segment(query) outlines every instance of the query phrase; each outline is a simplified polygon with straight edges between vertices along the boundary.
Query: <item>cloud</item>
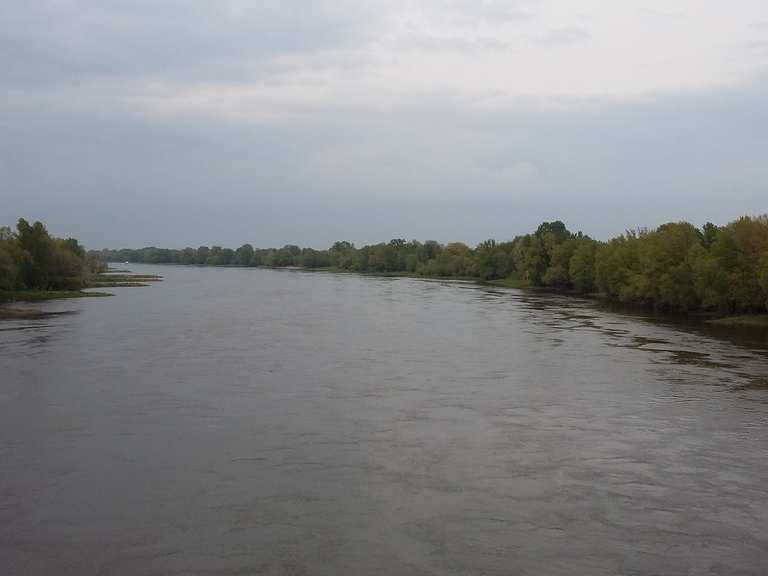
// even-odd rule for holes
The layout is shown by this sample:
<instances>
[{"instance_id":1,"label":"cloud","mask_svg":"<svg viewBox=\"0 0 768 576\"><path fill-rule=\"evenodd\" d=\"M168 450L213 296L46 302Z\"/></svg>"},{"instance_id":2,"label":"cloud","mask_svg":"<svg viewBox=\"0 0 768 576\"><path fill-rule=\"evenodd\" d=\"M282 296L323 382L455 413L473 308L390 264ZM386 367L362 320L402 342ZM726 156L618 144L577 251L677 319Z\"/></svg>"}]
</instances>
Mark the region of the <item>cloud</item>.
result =
<instances>
[{"instance_id":1,"label":"cloud","mask_svg":"<svg viewBox=\"0 0 768 576\"><path fill-rule=\"evenodd\" d=\"M686 17L686 11L681 9L675 10L670 10L662 8L641 7L638 12L641 16L653 19L678 21Z\"/></svg>"},{"instance_id":2,"label":"cloud","mask_svg":"<svg viewBox=\"0 0 768 576\"><path fill-rule=\"evenodd\" d=\"M41 83L77 83L95 78L130 78L158 76L197 81L217 79L247 78L258 74L261 64L277 56L338 49L365 44L370 28L368 14L351 2L320 0L306 3L301 9L278 2L248 2L235 0L188 2L177 0L135 0L111 2L86 1L78 2L4 3L0 9L0 37L4 48L0 53L0 67L5 71L1 77L4 84Z\"/></svg>"},{"instance_id":3,"label":"cloud","mask_svg":"<svg viewBox=\"0 0 768 576\"><path fill-rule=\"evenodd\" d=\"M27 117L7 123L1 152L3 196L11 219L23 215L48 219L83 238L90 246L148 243L179 246L203 243L274 245L289 242L324 246L341 237L362 243L402 236L476 242L490 236L502 239L530 229L543 219L560 218L601 238L632 227L679 219L723 221L745 212L764 211L763 197L768 179L764 158L768 148L768 117L763 104L768 93L764 82L733 89L649 97L631 101L579 99L565 100L557 107L526 103L500 108L468 107L463 100L426 96L419 100L407 99L373 115L366 110L333 110L295 122L255 124L209 120L59 117L58 122Z\"/></svg>"},{"instance_id":4,"label":"cloud","mask_svg":"<svg viewBox=\"0 0 768 576\"><path fill-rule=\"evenodd\" d=\"M564 27L549 31L535 38L537 42L543 45L556 47L561 46L570 46L582 43L587 42L591 39L591 35L586 29L579 27Z\"/></svg>"},{"instance_id":5,"label":"cloud","mask_svg":"<svg viewBox=\"0 0 768 576\"><path fill-rule=\"evenodd\" d=\"M66 0L55 2L7 2L0 6L0 85L8 87L74 86L84 90L96 82L126 82L128 90L157 84L178 85L181 92L220 84L230 91L233 84L264 84L296 72L297 76L317 75L318 64L340 84L352 61L360 72L351 78L373 92L382 90L376 79L383 78L394 90L423 92L425 84L463 91L504 91L508 93L558 93L603 94L611 92L636 93L683 86L707 86L742 78L759 64L756 56L711 42L717 34L741 32L742 24L754 31L744 35L745 43L764 39L752 25L760 11L759 2L746 2L741 14L714 6L701 7L691 17L662 26L650 24L655 42L647 43L649 30L639 23L631 3L605 6L596 0L585 0L575 11L571 2L434 0L416 3L403 0L360 2L348 0L321 0L297 4L238 0L186 2L181 0L144 0L108 2ZM541 50L542 46L566 46L589 44L594 45L566 62ZM641 10L646 14L666 14L652 2Z\"/></svg>"},{"instance_id":6,"label":"cloud","mask_svg":"<svg viewBox=\"0 0 768 576\"><path fill-rule=\"evenodd\" d=\"M206 243L271 245L290 242L323 246L343 236L358 243L403 236L474 242L492 236L505 239L554 217L601 236L677 218L721 221L747 211L764 211L768 121L765 110L763 29L754 25L765 11L761 1L745 0L738 7L681 0L657 1L621 3L548 1L498 2L460 0L386 1L323 0L301 4L276 2L148 0L108 2L61 0L0 3L0 194L7 223L20 216L50 220L54 232L79 236L91 246L150 243L178 246Z\"/></svg>"}]
</instances>

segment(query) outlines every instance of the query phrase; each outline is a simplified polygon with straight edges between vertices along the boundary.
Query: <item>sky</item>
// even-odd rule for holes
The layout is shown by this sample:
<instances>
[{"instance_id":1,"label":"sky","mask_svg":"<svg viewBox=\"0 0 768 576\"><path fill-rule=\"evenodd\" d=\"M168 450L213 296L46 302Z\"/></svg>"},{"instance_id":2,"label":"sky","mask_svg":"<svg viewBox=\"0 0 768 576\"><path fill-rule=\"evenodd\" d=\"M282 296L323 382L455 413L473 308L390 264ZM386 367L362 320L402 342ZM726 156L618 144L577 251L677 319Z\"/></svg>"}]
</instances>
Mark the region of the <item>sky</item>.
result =
<instances>
[{"instance_id":1,"label":"sky","mask_svg":"<svg viewBox=\"0 0 768 576\"><path fill-rule=\"evenodd\" d=\"M157 246L281 246L287 243L323 248L342 238L361 245L398 238L476 243L488 238L505 240L534 229L543 220L557 220L602 240L631 229L682 220L723 224L741 215L768 213L768 4L763 0L423 0L315 0L311 2L240 0L0 0L0 224L13 225L19 217L45 222L53 235L77 237L90 248Z\"/></svg>"}]
</instances>

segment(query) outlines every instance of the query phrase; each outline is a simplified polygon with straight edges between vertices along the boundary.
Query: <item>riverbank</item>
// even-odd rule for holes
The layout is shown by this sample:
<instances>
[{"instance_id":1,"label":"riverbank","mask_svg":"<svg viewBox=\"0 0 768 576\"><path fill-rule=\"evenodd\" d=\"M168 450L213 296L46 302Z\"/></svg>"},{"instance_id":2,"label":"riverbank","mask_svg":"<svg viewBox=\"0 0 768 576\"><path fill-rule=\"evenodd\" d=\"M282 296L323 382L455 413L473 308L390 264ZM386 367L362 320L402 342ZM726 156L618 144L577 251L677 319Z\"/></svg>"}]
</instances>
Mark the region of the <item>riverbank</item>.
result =
<instances>
[{"instance_id":1,"label":"riverbank","mask_svg":"<svg viewBox=\"0 0 768 576\"><path fill-rule=\"evenodd\" d=\"M709 323L717 326L740 327L761 328L768 329L768 314L755 314L751 315L745 315L731 316L709 320Z\"/></svg>"},{"instance_id":2,"label":"riverbank","mask_svg":"<svg viewBox=\"0 0 768 576\"><path fill-rule=\"evenodd\" d=\"M162 281L162 276L153 274L116 274L109 271L88 276L84 282L82 290L30 290L0 291L0 305L18 302L38 302L52 300L91 297L101 297L114 296L110 293L101 291L100 289L119 287L147 287L150 283ZM22 317L18 315L23 313L23 309L13 309L2 306L0 310L0 319ZM33 313L38 311L27 311Z\"/></svg>"},{"instance_id":3,"label":"riverbank","mask_svg":"<svg viewBox=\"0 0 768 576\"><path fill-rule=\"evenodd\" d=\"M29 319L39 318L48 315L40 310L32 308L20 308L12 305L19 302L26 303L31 303L59 299L66 299L92 297L103 297L114 296L110 293L95 291L71 290L41 291L37 290L27 290L23 291L0 291L0 320Z\"/></svg>"},{"instance_id":4,"label":"riverbank","mask_svg":"<svg viewBox=\"0 0 768 576\"><path fill-rule=\"evenodd\" d=\"M692 320L722 327L742 327L768 329L768 314L750 314L719 317L714 312L700 311L689 314L684 314L680 312L662 312L654 311L646 305L627 303L618 303L607 298L605 294L597 292L582 293L572 289L559 289L554 287L532 286L529 282L513 276L491 280L487 280L474 276L443 276L420 274L404 271L380 272L355 271L333 267L325 267L311 268L299 266L280 267L276 266L258 266L264 269L319 273L353 274L364 276L391 278L408 278L438 281L449 281L472 282L480 285L521 290L537 293L546 293L578 298L594 300L608 306L615 307L620 311L646 312L651 311L663 317L672 318L684 317L688 320ZM235 268L242 268L242 266L228 266Z\"/></svg>"},{"instance_id":5,"label":"riverbank","mask_svg":"<svg viewBox=\"0 0 768 576\"><path fill-rule=\"evenodd\" d=\"M87 288L124 287L145 287L150 285L149 283L162 281L162 276L151 274L119 274L108 272L90 276L86 279L85 286Z\"/></svg>"},{"instance_id":6,"label":"riverbank","mask_svg":"<svg viewBox=\"0 0 768 576\"><path fill-rule=\"evenodd\" d=\"M543 289L592 298L595 293L608 301L621 302L651 310L712 317L724 309L735 314L768 313L763 303L768 299L768 285L760 264L768 248L768 216L743 217L721 226L708 223L700 228L686 222L670 222L653 229L638 229L602 242L579 232L570 232L562 221L543 222L534 232L501 243L489 238L473 247L461 242L410 241L400 238L359 247L347 241L336 242L328 249L305 248L292 244L277 248L256 249L249 243L234 249L219 246L176 249L152 247L89 252L89 257L103 262L132 263L256 267L353 272L374 275L473 280L501 287Z\"/></svg>"},{"instance_id":7,"label":"riverbank","mask_svg":"<svg viewBox=\"0 0 768 576\"><path fill-rule=\"evenodd\" d=\"M0 320L21 320L40 319L55 316L59 316L73 313L70 311L45 311L33 308L26 308L4 305L0 305Z\"/></svg>"},{"instance_id":8,"label":"riverbank","mask_svg":"<svg viewBox=\"0 0 768 576\"><path fill-rule=\"evenodd\" d=\"M23 290L21 291L0 291L0 304L19 302L36 302L57 299L65 299L89 297L101 297L112 296L113 294L104 292L77 290Z\"/></svg>"},{"instance_id":9,"label":"riverbank","mask_svg":"<svg viewBox=\"0 0 768 576\"><path fill-rule=\"evenodd\" d=\"M304 272L323 273L348 274L363 276L387 278L406 278L447 281L475 282L481 284L489 284L496 281L486 282L475 276L445 276L422 274L404 271L382 271L378 272L366 271L358 271L332 267L326 267L312 268L296 266L291 267L261 266L259 267L272 270L291 270Z\"/></svg>"}]
</instances>

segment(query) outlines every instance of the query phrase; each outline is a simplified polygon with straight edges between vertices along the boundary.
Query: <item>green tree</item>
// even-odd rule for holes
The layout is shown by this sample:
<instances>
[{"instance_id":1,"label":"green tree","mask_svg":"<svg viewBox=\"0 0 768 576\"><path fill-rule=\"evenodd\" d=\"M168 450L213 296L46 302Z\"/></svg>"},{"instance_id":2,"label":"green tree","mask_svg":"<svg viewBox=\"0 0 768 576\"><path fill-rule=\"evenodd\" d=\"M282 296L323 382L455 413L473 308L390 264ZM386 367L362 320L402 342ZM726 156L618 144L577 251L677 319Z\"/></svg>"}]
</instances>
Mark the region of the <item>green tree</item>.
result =
<instances>
[{"instance_id":1,"label":"green tree","mask_svg":"<svg viewBox=\"0 0 768 576\"><path fill-rule=\"evenodd\" d=\"M598 247L598 243L585 236L584 238L578 241L569 263L569 276L574 289L582 293L592 293L595 289L595 255Z\"/></svg>"},{"instance_id":2,"label":"green tree","mask_svg":"<svg viewBox=\"0 0 768 576\"><path fill-rule=\"evenodd\" d=\"M32 226L22 217L17 223L17 238L24 255L21 262L20 271L24 283L28 288L47 289L49 284L49 275L54 249L53 242L44 225L37 220Z\"/></svg>"},{"instance_id":3,"label":"green tree","mask_svg":"<svg viewBox=\"0 0 768 576\"><path fill-rule=\"evenodd\" d=\"M14 290L22 287L19 267L21 256L19 247L16 239L9 227L0 227L0 290Z\"/></svg>"},{"instance_id":4,"label":"green tree","mask_svg":"<svg viewBox=\"0 0 768 576\"><path fill-rule=\"evenodd\" d=\"M252 244L244 244L236 250L233 258L232 263L241 266L250 266L252 263L254 255L254 250Z\"/></svg>"},{"instance_id":5,"label":"green tree","mask_svg":"<svg viewBox=\"0 0 768 576\"><path fill-rule=\"evenodd\" d=\"M702 228L701 237L703 246L708 250L716 239L718 231L718 227L711 222L707 222Z\"/></svg>"}]
</instances>

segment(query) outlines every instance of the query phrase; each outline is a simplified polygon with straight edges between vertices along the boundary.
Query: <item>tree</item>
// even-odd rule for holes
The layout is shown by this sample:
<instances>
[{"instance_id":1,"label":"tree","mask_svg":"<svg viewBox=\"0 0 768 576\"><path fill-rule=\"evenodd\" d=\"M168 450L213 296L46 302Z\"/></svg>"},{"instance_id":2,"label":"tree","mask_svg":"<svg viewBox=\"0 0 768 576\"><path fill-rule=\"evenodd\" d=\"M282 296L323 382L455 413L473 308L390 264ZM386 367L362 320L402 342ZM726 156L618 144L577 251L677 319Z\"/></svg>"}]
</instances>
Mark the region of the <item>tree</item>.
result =
<instances>
[{"instance_id":1,"label":"tree","mask_svg":"<svg viewBox=\"0 0 768 576\"><path fill-rule=\"evenodd\" d=\"M235 252L234 257L231 263L241 266L250 266L253 260L254 252L253 246L250 244L245 244L238 248Z\"/></svg>"},{"instance_id":2,"label":"tree","mask_svg":"<svg viewBox=\"0 0 768 576\"><path fill-rule=\"evenodd\" d=\"M179 259L179 263L187 265L195 264L197 259L197 253L195 249L190 247L182 249Z\"/></svg>"},{"instance_id":3,"label":"tree","mask_svg":"<svg viewBox=\"0 0 768 576\"><path fill-rule=\"evenodd\" d=\"M474 254L475 272L477 276L485 280L495 279L501 277L498 268L498 257L497 259L498 248L495 240L490 239L480 243L476 248Z\"/></svg>"},{"instance_id":4,"label":"tree","mask_svg":"<svg viewBox=\"0 0 768 576\"><path fill-rule=\"evenodd\" d=\"M759 264L758 275L758 279L764 300L764 305L765 309L768 309L768 250L765 250L761 256Z\"/></svg>"},{"instance_id":5,"label":"tree","mask_svg":"<svg viewBox=\"0 0 768 576\"><path fill-rule=\"evenodd\" d=\"M74 238L59 239L51 237L43 224L39 222L30 225L28 221L22 218L18 221L16 234L6 227L0 228L0 290L34 289L38 290L59 289L73 289L82 287L85 275L89 270L99 270L101 266L92 255L88 255L82 245Z\"/></svg>"},{"instance_id":6,"label":"tree","mask_svg":"<svg viewBox=\"0 0 768 576\"><path fill-rule=\"evenodd\" d=\"M356 248L351 242L337 241L328 250L302 249L294 245L257 250L247 243L235 250L220 247L177 250L168 250L151 247L136 250L102 251L101 258L133 261L194 263L211 265L294 266L313 268L330 266L351 271L408 273L444 277L472 276L488 280L505 279L529 285L574 290L581 293L599 292L608 299L662 309L684 311L698 309L726 312L765 311L768 303L768 216L743 217L720 228L709 222L699 229L686 222L671 222L654 229L629 231L607 242L598 242L580 233L571 233L562 221L543 222L534 233L516 237L510 242L483 241L474 250L461 243L442 245L435 241L419 242L396 238L388 242ZM22 220L15 236L7 229L0 231L0 286L62 284L62 279L75 278L78 262L84 251L75 239L55 240L50 238L40 222L32 226Z\"/></svg>"},{"instance_id":7,"label":"tree","mask_svg":"<svg viewBox=\"0 0 768 576\"><path fill-rule=\"evenodd\" d=\"M585 293L590 293L594 291L595 287L595 256L597 249L598 243L585 236L584 238L578 241L575 249L569 263L569 272L570 280L573 286L578 292Z\"/></svg>"},{"instance_id":8,"label":"tree","mask_svg":"<svg viewBox=\"0 0 768 576\"><path fill-rule=\"evenodd\" d=\"M716 239L719 228L711 222L707 222L702 228L701 237L703 246L708 250Z\"/></svg>"},{"instance_id":9,"label":"tree","mask_svg":"<svg viewBox=\"0 0 768 576\"><path fill-rule=\"evenodd\" d=\"M29 288L42 289L48 289L50 267L53 256L53 242L44 225L37 220L32 226L22 217L17 223L17 238L24 255L21 261L20 271L25 285Z\"/></svg>"},{"instance_id":10,"label":"tree","mask_svg":"<svg viewBox=\"0 0 768 576\"><path fill-rule=\"evenodd\" d=\"M201 246L197 248L196 259L196 264L203 265L207 264L210 253L209 247L205 246Z\"/></svg>"},{"instance_id":11,"label":"tree","mask_svg":"<svg viewBox=\"0 0 768 576\"><path fill-rule=\"evenodd\" d=\"M537 286L542 284L542 278L548 266L548 260L544 243L541 237L537 235L527 235L517 239L514 243L513 256L515 267L521 280L532 285Z\"/></svg>"},{"instance_id":12,"label":"tree","mask_svg":"<svg viewBox=\"0 0 768 576\"><path fill-rule=\"evenodd\" d=\"M20 288L21 281L19 267L21 256L17 241L10 228L4 227L0 227L0 290L14 290Z\"/></svg>"},{"instance_id":13,"label":"tree","mask_svg":"<svg viewBox=\"0 0 768 576\"><path fill-rule=\"evenodd\" d=\"M55 240L48 273L48 287L61 290L68 289L78 289L82 288L85 269L85 252L73 238L65 240Z\"/></svg>"},{"instance_id":14,"label":"tree","mask_svg":"<svg viewBox=\"0 0 768 576\"><path fill-rule=\"evenodd\" d=\"M352 269L355 263L356 257L356 249L352 243L345 241L336 241L329 250L329 255L330 265L333 267L346 270Z\"/></svg>"},{"instance_id":15,"label":"tree","mask_svg":"<svg viewBox=\"0 0 768 576\"><path fill-rule=\"evenodd\" d=\"M675 310L687 310L698 306L690 255L693 248L701 245L701 238L697 229L688 222L664 224L655 231L644 234L640 237L640 272L644 277L644 282L647 291L643 298L658 307Z\"/></svg>"}]
</instances>

